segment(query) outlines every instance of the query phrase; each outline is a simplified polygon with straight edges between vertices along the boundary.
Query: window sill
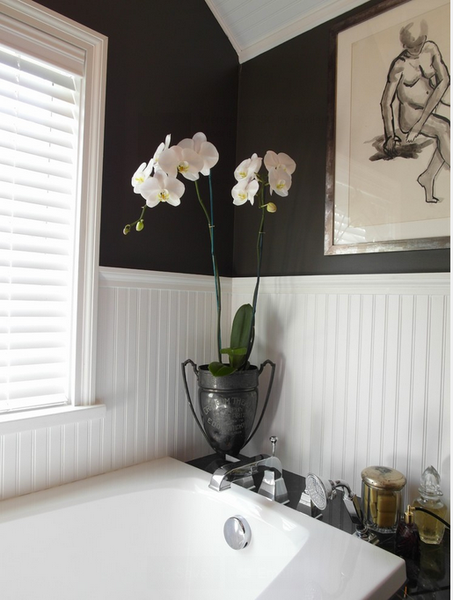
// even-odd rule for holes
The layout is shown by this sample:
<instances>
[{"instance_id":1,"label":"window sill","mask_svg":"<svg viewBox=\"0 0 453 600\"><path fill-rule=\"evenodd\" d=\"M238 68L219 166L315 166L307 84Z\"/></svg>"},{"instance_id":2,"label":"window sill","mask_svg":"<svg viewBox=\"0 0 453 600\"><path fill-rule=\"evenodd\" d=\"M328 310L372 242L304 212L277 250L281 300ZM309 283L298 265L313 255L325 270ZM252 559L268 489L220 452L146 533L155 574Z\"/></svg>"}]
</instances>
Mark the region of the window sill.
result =
<instances>
[{"instance_id":1,"label":"window sill","mask_svg":"<svg viewBox=\"0 0 453 600\"><path fill-rule=\"evenodd\" d=\"M103 403L87 406L67 406L33 410L24 412L8 413L0 415L0 435L12 433L18 433L35 429L71 424L104 418L106 413L106 407Z\"/></svg>"}]
</instances>

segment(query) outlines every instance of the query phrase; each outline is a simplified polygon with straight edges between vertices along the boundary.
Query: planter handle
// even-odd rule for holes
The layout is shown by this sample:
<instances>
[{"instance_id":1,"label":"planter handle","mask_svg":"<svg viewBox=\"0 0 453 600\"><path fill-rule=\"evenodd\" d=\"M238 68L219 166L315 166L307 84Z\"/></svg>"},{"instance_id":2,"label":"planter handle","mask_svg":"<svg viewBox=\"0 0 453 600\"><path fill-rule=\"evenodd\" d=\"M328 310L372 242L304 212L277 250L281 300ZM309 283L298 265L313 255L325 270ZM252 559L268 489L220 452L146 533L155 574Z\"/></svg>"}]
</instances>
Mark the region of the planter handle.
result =
<instances>
[{"instance_id":1,"label":"planter handle","mask_svg":"<svg viewBox=\"0 0 453 600\"><path fill-rule=\"evenodd\" d=\"M191 359L188 359L181 364L184 385L187 398L189 405L196 422L199 427L209 446L211 446L211 443L196 413L191 399L188 385L186 375L186 367L189 363L192 367L197 379L199 374L197 366Z\"/></svg>"},{"instance_id":2,"label":"planter handle","mask_svg":"<svg viewBox=\"0 0 453 600\"><path fill-rule=\"evenodd\" d=\"M244 447L249 443L261 423L263 417L269 400L274 378L276 365L270 360L268 359L262 363L259 369L259 377L268 363L271 367L271 374L269 382L266 396L265 400L260 417L257 424L248 438L244 444Z\"/></svg>"}]
</instances>

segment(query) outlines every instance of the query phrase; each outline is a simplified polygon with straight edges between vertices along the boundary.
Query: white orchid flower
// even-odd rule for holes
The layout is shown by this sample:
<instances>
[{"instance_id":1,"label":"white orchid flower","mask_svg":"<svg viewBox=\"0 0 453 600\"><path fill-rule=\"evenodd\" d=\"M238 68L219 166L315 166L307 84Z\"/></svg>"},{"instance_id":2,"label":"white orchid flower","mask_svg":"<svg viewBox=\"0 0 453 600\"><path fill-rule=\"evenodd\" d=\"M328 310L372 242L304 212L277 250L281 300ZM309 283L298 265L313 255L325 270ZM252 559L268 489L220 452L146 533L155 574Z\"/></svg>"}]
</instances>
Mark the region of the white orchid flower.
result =
<instances>
[{"instance_id":1,"label":"white orchid flower","mask_svg":"<svg viewBox=\"0 0 453 600\"><path fill-rule=\"evenodd\" d=\"M171 139L171 134L167 134L165 141L160 144L156 150L153 157L150 162L150 166L151 164L155 171L156 171L160 169L159 160L161 155L163 151L169 148Z\"/></svg>"},{"instance_id":2,"label":"white orchid flower","mask_svg":"<svg viewBox=\"0 0 453 600\"><path fill-rule=\"evenodd\" d=\"M197 153L203 159L203 168L199 171L204 175L209 175L211 168L215 166L219 159L219 154L216 148L212 143L208 142L205 134L201 132L197 132L192 138L186 138L179 142L178 147L190 149Z\"/></svg>"},{"instance_id":3,"label":"white orchid flower","mask_svg":"<svg viewBox=\"0 0 453 600\"><path fill-rule=\"evenodd\" d=\"M171 138L170 133L166 137L165 141L160 144L156 150L152 159L148 163L142 163L133 176L131 180L132 185L135 193L140 194L140 186L151 176L153 171L158 169L158 161L161 153L169 146Z\"/></svg>"},{"instance_id":4,"label":"white orchid flower","mask_svg":"<svg viewBox=\"0 0 453 600\"><path fill-rule=\"evenodd\" d=\"M292 177L286 169L279 167L280 168L275 168L269 171L269 179L270 193L272 194L273 191L280 196L284 197L288 195L288 191L291 186L292 182Z\"/></svg>"},{"instance_id":5,"label":"white orchid flower","mask_svg":"<svg viewBox=\"0 0 453 600\"><path fill-rule=\"evenodd\" d=\"M178 173L179 173L189 180L194 181L199 178L199 174L203 167L204 163L203 159L192 149L188 148L183 148L178 145L164 150L160 156L159 163L160 168L172 177L176 177Z\"/></svg>"},{"instance_id":6,"label":"white orchid flower","mask_svg":"<svg viewBox=\"0 0 453 600\"><path fill-rule=\"evenodd\" d=\"M153 176L148 178L140 187L140 194L145 198L147 206L152 208L161 202L167 202L173 206L178 206L180 203L180 197L184 194L185 188L184 184L174 177L169 176L162 171L157 171Z\"/></svg>"},{"instance_id":7,"label":"white orchid flower","mask_svg":"<svg viewBox=\"0 0 453 600\"><path fill-rule=\"evenodd\" d=\"M150 177L152 170L152 166L144 162L140 166L136 171L133 176L131 180L131 185L132 183L134 193L140 194L140 188L143 183Z\"/></svg>"},{"instance_id":8,"label":"white orchid flower","mask_svg":"<svg viewBox=\"0 0 453 600\"><path fill-rule=\"evenodd\" d=\"M296 164L294 160L289 157L286 153L276 153L272 151L268 151L264 158L264 162L266 169L270 172L274 169L282 169L291 175L296 169Z\"/></svg>"},{"instance_id":9,"label":"white orchid flower","mask_svg":"<svg viewBox=\"0 0 453 600\"><path fill-rule=\"evenodd\" d=\"M241 162L236 169L234 173L235 179L239 181L246 179L254 178L256 174L260 171L262 164L262 158L258 157L256 153L254 153L251 158L245 160Z\"/></svg>"},{"instance_id":10,"label":"white orchid flower","mask_svg":"<svg viewBox=\"0 0 453 600\"><path fill-rule=\"evenodd\" d=\"M253 206L254 202L254 198L259 188L259 183L255 179L251 179L247 180L243 179L234 186L232 190L233 204L234 204L239 206L245 204L248 200Z\"/></svg>"}]
</instances>

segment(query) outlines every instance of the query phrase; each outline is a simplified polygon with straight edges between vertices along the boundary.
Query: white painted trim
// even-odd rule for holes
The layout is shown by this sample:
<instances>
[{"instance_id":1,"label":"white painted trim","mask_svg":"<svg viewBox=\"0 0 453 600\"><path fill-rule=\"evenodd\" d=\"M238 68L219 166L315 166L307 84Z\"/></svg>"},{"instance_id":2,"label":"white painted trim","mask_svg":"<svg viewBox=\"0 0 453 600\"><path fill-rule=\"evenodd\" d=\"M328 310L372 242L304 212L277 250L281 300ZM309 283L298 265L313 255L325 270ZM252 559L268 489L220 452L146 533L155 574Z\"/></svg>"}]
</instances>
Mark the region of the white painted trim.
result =
<instances>
[{"instance_id":1,"label":"white painted trim","mask_svg":"<svg viewBox=\"0 0 453 600\"><path fill-rule=\"evenodd\" d=\"M99 274L99 286L106 288L110 287L121 288L148 289L165 289L187 291L194 291L215 292L214 281L213 276L152 271L120 268L104 267L100 267ZM232 278L221 277L222 293L231 293L232 287Z\"/></svg>"},{"instance_id":2,"label":"white painted trim","mask_svg":"<svg viewBox=\"0 0 453 600\"><path fill-rule=\"evenodd\" d=\"M299 276L277 277L263 277L260 286L260 294L286 294L315 293L349 294L435 294L450 295L450 273L400 273L396 274L373 274L339 275ZM254 290L255 278L249 277L245 278L233 278L232 293L244 294Z\"/></svg>"},{"instance_id":3,"label":"white painted trim","mask_svg":"<svg viewBox=\"0 0 453 600\"><path fill-rule=\"evenodd\" d=\"M82 28L80 32L80 45L85 48L86 55L85 64L84 125L82 144L82 167L83 177L79 194L81 211L80 215L79 250L78 263L76 267L78 280L76 345L75 350L75 372L77 376L73 386L73 396L75 405L89 405L95 402L96 354L99 251L102 185L105 109L107 68L107 51L108 41L106 37Z\"/></svg>"},{"instance_id":4,"label":"white painted trim","mask_svg":"<svg viewBox=\"0 0 453 600\"><path fill-rule=\"evenodd\" d=\"M106 44L107 38L91 29L31 0L0 0L0 11L10 23L14 23L15 29L22 30L23 40L27 40L27 27L35 30L33 34L36 42L40 43L42 47L42 54L40 58L64 69L71 68L80 75L84 75L85 52L100 44ZM54 48L59 47L61 62L57 65ZM48 53L49 43L45 36L52 36L51 54ZM68 45L73 46L69 50Z\"/></svg>"},{"instance_id":5,"label":"white painted trim","mask_svg":"<svg viewBox=\"0 0 453 600\"><path fill-rule=\"evenodd\" d=\"M450 294L450 273L399 273L397 274L368 274L262 277L260 285L260 293L266 294L293 293L350 293L380 294L384 293L395 294L407 293L424 294L431 292L435 294ZM213 277L204 275L163 272L121 268L99 267L99 283L101 287L149 289L169 289L201 291L214 291ZM223 292L240 294L253 292L256 281L255 277L239 277L233 278L221 277Z\"/></svg>"},{"instance_id":6,"label":"white painted trim","mask_svg":"<svg viewBox=\"0 0 453 600\"><path fill-rule=\"evenodd\" d=\"M90 406L80 406L76 407L72 406L56 407L29 411L0 414L0 435L15 433L56 426L66 425L105 418L106 412L106 406L103 404L94 404Z\"/></svg>"}]
</instances>

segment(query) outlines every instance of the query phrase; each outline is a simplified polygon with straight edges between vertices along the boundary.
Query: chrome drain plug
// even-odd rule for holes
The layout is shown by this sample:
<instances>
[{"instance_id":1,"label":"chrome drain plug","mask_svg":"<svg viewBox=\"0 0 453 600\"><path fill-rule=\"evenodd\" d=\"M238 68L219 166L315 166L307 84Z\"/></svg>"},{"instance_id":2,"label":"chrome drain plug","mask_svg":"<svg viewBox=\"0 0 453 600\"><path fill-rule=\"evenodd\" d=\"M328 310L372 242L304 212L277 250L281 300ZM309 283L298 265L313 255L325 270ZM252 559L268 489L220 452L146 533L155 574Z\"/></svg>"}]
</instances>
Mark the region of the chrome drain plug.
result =
<instances>
[{"instance_id":1,"label":"chrome drain plug","mask_svg":"<svg viewBox=\"0 0 453 600\"><path fill-rule=\"evenodd\" d=\"M230 547L236 550L244 549L250 542L251 538L251 529L246 519L239 515L228 518L224 526L224 536L226 541Z\"/></svg>"}]
</instances>

